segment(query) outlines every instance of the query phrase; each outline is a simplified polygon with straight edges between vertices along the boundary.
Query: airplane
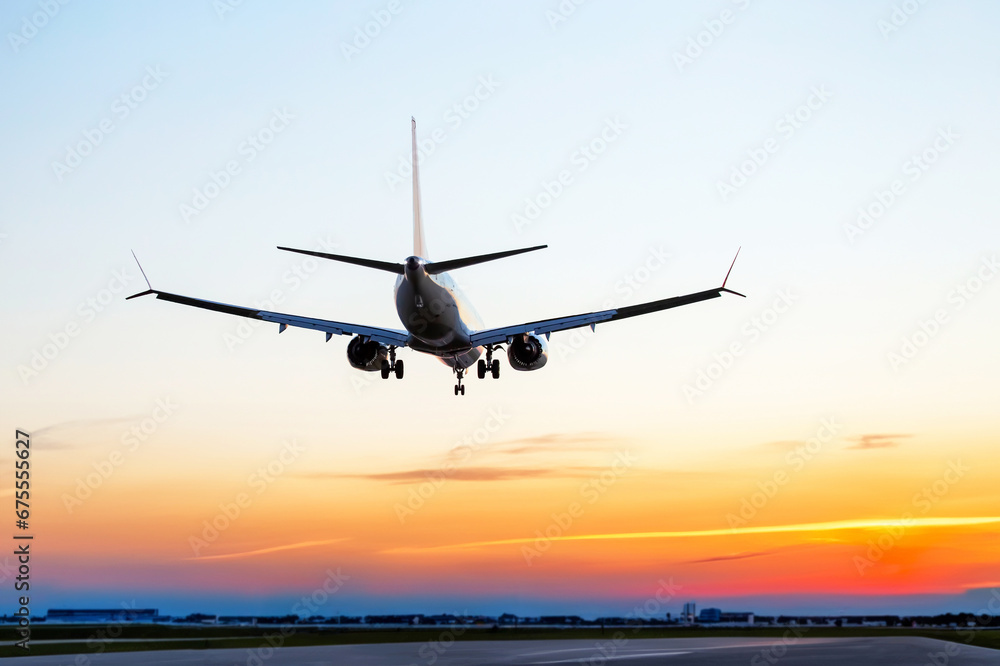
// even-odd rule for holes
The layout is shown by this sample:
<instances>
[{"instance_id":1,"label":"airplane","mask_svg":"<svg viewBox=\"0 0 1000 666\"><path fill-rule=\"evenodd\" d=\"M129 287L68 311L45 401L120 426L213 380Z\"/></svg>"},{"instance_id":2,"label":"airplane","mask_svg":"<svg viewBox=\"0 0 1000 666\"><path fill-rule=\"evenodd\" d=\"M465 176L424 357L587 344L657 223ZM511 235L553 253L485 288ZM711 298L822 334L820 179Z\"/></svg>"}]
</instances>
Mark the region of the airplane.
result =
<instances>
[{"instance_id":1,"label":"airplane","mask_svg":"<svg viewBox=\"0 0 1000 666\"><path fill-rule=\"evenodd\" d=\"M463 376L475 364L479 379L500 377L500 363L493 353L505 345L509 365L517 371L535 371L545 366L548 357L547 342L553 332L588 326L595 331L597 324L624 319L720 297L724 293L746 296L725 287L739 252L735 256L721 287L630 306L487 329L447 271L543 249L544 245L441 261L428 260L422 221L415 119L411 118L413 226L413 254L400 263L382 261L279 246L280 250L361 266L396 274L394 295L397 314L405 330L384 328L292 315L200 299L153 289L141 265L135 258L148 289L126 299L154 294L157 299L278 324L280 333L292 326L325 332L327 342L335 335L352 335L346 351L349 364L360 371L380 372L383 379L404 377L404 361L396 359L396 349L406 348L435 356L457 376L454 395L465 395Z\"/></svg>"}]
</instances>

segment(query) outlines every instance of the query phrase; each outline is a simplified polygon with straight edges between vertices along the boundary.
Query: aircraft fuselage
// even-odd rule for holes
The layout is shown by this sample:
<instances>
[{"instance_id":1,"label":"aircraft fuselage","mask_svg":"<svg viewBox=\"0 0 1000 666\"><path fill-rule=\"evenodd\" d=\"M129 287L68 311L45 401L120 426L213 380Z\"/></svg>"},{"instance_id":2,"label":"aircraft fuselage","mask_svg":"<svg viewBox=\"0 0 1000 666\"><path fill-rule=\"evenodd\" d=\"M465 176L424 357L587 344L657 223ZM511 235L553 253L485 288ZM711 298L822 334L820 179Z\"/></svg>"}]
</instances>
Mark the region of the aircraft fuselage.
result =
<instances>
[{"instance_id":1,"label":"aircraft fuselage","mask_svg":"<svg viewBox=\"0 0 1000 666\"><path fill-rule=\"evenodd\" d=\"M411 256L404 262L404 273L397 278L395 286L395 301L398 317L411 337L408 346L416 350L436 356L445 364L455 369L465 369L476 363L482 353L482 348L474 346L470 340L471 332L483 328L482 321L448 273L430 274L424 268L426 261L416 256Z\"/></svg>"}]
</instances>

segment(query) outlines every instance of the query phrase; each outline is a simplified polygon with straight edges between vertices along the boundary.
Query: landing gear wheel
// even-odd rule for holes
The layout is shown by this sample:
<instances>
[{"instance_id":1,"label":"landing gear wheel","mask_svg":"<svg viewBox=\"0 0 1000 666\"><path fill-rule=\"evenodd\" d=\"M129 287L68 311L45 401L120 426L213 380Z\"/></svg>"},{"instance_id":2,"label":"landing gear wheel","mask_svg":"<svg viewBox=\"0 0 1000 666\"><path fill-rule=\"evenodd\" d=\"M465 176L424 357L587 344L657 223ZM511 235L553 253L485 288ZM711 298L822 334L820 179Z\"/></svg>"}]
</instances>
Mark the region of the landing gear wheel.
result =
<instances>
[{"instance_id":1,"label":"landing gear wheel","mask_svg":"<svg viewBox=\"0 0 1000 666\"><path fill-rule=\"evenodd\" d=\"M383 360L381 364L381 375L382 379L388 379L391 371L391 367L388 360Z\"/></svg>"},{"instance_id":2,"label":"landing gear wheel","mask_svg":"<svg viewBox=\"0 0 1000 666\"><path fill-rule=\"evenodd\" d=\"M477 366L479 380L485 378L487 370L487 365L485 360L480 359L478 363L478 368Z\"/></svg>"},{"instance_id":3,"label":"landing gear wheel","mask_svg":"<svg viewBox=\"0 0 1000 666\"><path fill-rule=\"evenodd\" d=\"M402 379L404 375L404 365L402 360L394 362L394 369L395 375L397 379Z\"/></svg>"},{"instance_id":4,"label":"landing gear wheel","mask_svg":"<svg viewBox=\"0 0 1000 666\"><path fill-rule=\"evenodd\" d=\"M494 379L498 379L500 375L500 364L499 360L493 360L491 367L491 374Z\"/></svg>"},{"instance_id":5,"label":"landing gear wheel","mask_svg":"<svg viewBox=\"0 0 1000 666\"><path fill-rule=\"evenodd\" d=\"M462 384L462 380L465 370L464 368L460 369L456 367L455 372L457 376L457 382L455 388L455 394L456 396L460 394L464 396L465 392L465 388Z\"/></svg>"}]
</instances>

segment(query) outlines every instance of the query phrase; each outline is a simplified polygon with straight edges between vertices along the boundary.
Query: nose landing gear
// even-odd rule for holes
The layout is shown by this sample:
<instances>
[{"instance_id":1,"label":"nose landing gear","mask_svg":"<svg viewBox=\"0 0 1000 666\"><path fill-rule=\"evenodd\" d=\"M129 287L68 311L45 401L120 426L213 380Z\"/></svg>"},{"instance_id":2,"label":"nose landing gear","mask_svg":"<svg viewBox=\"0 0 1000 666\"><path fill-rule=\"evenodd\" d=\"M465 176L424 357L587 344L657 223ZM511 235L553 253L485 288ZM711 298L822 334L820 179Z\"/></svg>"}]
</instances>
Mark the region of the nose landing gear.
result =
<instances>
[{"instance_id":1,"label":"nose landing gear","mask_svg":"<svg viewBox=\"0 0 1000 666\"><path fill-rule=\"evenodd\" d=\"M462 384L462 380L465 370L456 368L455 370L457 377L457 383L454 390L455 395L465 395L465 388Z\"/></svg>"}]
</instances>

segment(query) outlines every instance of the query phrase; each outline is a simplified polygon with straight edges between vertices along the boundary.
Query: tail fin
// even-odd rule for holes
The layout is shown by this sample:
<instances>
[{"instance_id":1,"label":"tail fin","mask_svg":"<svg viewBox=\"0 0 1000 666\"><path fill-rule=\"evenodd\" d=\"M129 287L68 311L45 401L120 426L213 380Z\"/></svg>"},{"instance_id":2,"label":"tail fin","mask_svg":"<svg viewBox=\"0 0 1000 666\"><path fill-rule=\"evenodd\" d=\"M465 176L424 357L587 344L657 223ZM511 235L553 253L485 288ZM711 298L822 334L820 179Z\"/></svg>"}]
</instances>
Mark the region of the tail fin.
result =
<instances>
[{"instance_id":1,"label":"tail fin","mask_svg":"<svg viewBox=\"0 0 1000 666\"><path fill-rule=\"evenodd\" d=\"M427 253L422 224L419 179L419 170L415 118L411 117L412 145L412 178L413 200L413 255L427 259Z\"/></svg>"}]
</instances>

